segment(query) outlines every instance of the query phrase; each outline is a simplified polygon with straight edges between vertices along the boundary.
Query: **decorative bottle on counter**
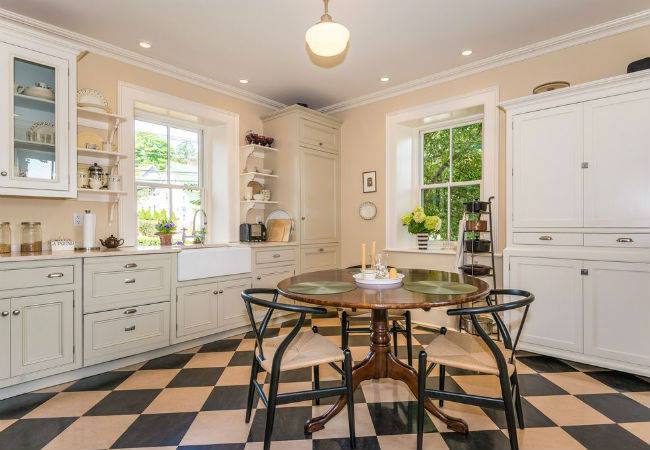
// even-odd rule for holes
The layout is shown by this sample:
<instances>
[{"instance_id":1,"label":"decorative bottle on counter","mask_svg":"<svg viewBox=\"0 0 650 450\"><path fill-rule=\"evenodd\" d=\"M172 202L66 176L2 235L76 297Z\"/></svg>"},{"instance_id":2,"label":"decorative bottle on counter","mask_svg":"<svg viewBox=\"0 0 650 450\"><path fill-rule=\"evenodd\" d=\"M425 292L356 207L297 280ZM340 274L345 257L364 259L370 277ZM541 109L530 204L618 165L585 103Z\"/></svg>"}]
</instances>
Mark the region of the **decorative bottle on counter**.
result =
<instances>
[{"instance_id":1,"label":"decorative bottle on counter","mask_svg":"<svg viewBox=\"0 0 650 450\"><path fill-rule=\"evenodd\" d=\"M20 248L22 253L36 253L42 251L42 230L40 222L31 221L21 222L21 246Z\"/></svg>"},{"instance_id":2,"label":"decorative bottle on counter","mask_svg":"<svg viewBox=\"0 0 650 450\"><path fill-rule=\"evenodd\" d=\"M11 230L9 222L0 222L0 253L11 253Z\"/></svg>"}]
</instances>

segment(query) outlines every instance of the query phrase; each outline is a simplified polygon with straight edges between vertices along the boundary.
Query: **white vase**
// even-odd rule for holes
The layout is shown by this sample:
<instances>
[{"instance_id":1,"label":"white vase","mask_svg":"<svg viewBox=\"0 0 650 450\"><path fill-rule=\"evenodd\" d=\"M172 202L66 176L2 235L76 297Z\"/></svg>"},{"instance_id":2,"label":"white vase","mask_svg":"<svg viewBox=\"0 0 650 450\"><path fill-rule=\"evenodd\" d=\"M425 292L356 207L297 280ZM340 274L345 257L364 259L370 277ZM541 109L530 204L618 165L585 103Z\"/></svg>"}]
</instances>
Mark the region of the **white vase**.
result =
<instances>
[{"instance_id":1,"label":"white vase","mask_svg":"<svg viewBox=\"0 0 650 450\"><path fill-rule=\"evenodd\" d=\"M418 248L419 250L423 250L423 251L428 249L429 236L428 233L417 233L416 236L417 236Z\"/></svg>"}]
</instances>

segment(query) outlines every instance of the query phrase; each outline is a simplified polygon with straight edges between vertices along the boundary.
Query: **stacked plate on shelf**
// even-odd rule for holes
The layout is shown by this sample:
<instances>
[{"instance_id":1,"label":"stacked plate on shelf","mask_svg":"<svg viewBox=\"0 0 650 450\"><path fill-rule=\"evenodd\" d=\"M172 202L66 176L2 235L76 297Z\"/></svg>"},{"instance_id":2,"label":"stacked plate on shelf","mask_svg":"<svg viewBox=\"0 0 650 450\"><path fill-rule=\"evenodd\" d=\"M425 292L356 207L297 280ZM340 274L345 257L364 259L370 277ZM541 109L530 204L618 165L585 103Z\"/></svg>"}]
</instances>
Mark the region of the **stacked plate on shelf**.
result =
<instances>
[{"instance_id":1,"label":"stacked plate on shelf","mask_svg":"<svg viewBox=\"0 0 650 450\"><path fill-rule=\"evenodd\" d=\"M77 91L77 105L82 108L92 111L102 113L108 113L109 111L108 102L102 93L94 89L88 88L82 88Z\"/></svg>"}]
</instances>

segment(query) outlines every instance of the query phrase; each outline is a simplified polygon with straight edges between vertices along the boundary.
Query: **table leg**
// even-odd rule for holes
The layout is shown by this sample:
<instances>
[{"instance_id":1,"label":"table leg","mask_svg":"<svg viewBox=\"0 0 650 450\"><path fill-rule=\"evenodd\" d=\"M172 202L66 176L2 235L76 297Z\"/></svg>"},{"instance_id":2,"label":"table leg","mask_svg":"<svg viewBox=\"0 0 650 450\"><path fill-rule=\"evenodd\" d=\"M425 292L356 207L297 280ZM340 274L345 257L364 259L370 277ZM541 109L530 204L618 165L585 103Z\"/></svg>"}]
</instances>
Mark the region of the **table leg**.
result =
<instances>
[{"instance_id":1,"label":"table leg","mask_svg":"<svg viewBox=\"0 0 650 450\"><path fill-rule=\"evenodd\" d=\"M411 367L403 363L391 352L387 310L373 310L370 338L371 342L369 352L365 359L353 368L353 386L355 390L361 382L369 379L390 378L405 382L413 394L417 396L417 372ZM327 422L345 407L347 399L343 394L332 407L321 416L310 419L305 425L305 432L310 433L323 429ZM428 397L425 401L425 408L439 419L447 424L448 428L461 433L468 433L468 426L464 420L447 415L436 407Z\"/></svg>"}]
</instances>

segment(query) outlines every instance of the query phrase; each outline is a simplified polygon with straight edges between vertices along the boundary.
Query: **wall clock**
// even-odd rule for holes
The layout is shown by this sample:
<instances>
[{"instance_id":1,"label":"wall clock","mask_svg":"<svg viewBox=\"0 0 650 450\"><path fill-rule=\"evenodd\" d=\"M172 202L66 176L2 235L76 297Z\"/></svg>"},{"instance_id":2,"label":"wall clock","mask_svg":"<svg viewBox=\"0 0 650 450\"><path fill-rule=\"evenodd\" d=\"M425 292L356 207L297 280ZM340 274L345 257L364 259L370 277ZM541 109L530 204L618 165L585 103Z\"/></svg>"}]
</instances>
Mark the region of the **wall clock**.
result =
<instances>
[{"instance_id":1,"label":"wall clock","mask_svg":"<svg viewBox=\"0 0 650 450\"><path fill-rule=\"evenodd\" d=\"M377 206L372 202L368 201L362 203L359 208L359 214L362 219L367 220L371 220L375 218L377 213Z\"/></svg>"}]
</instances>

